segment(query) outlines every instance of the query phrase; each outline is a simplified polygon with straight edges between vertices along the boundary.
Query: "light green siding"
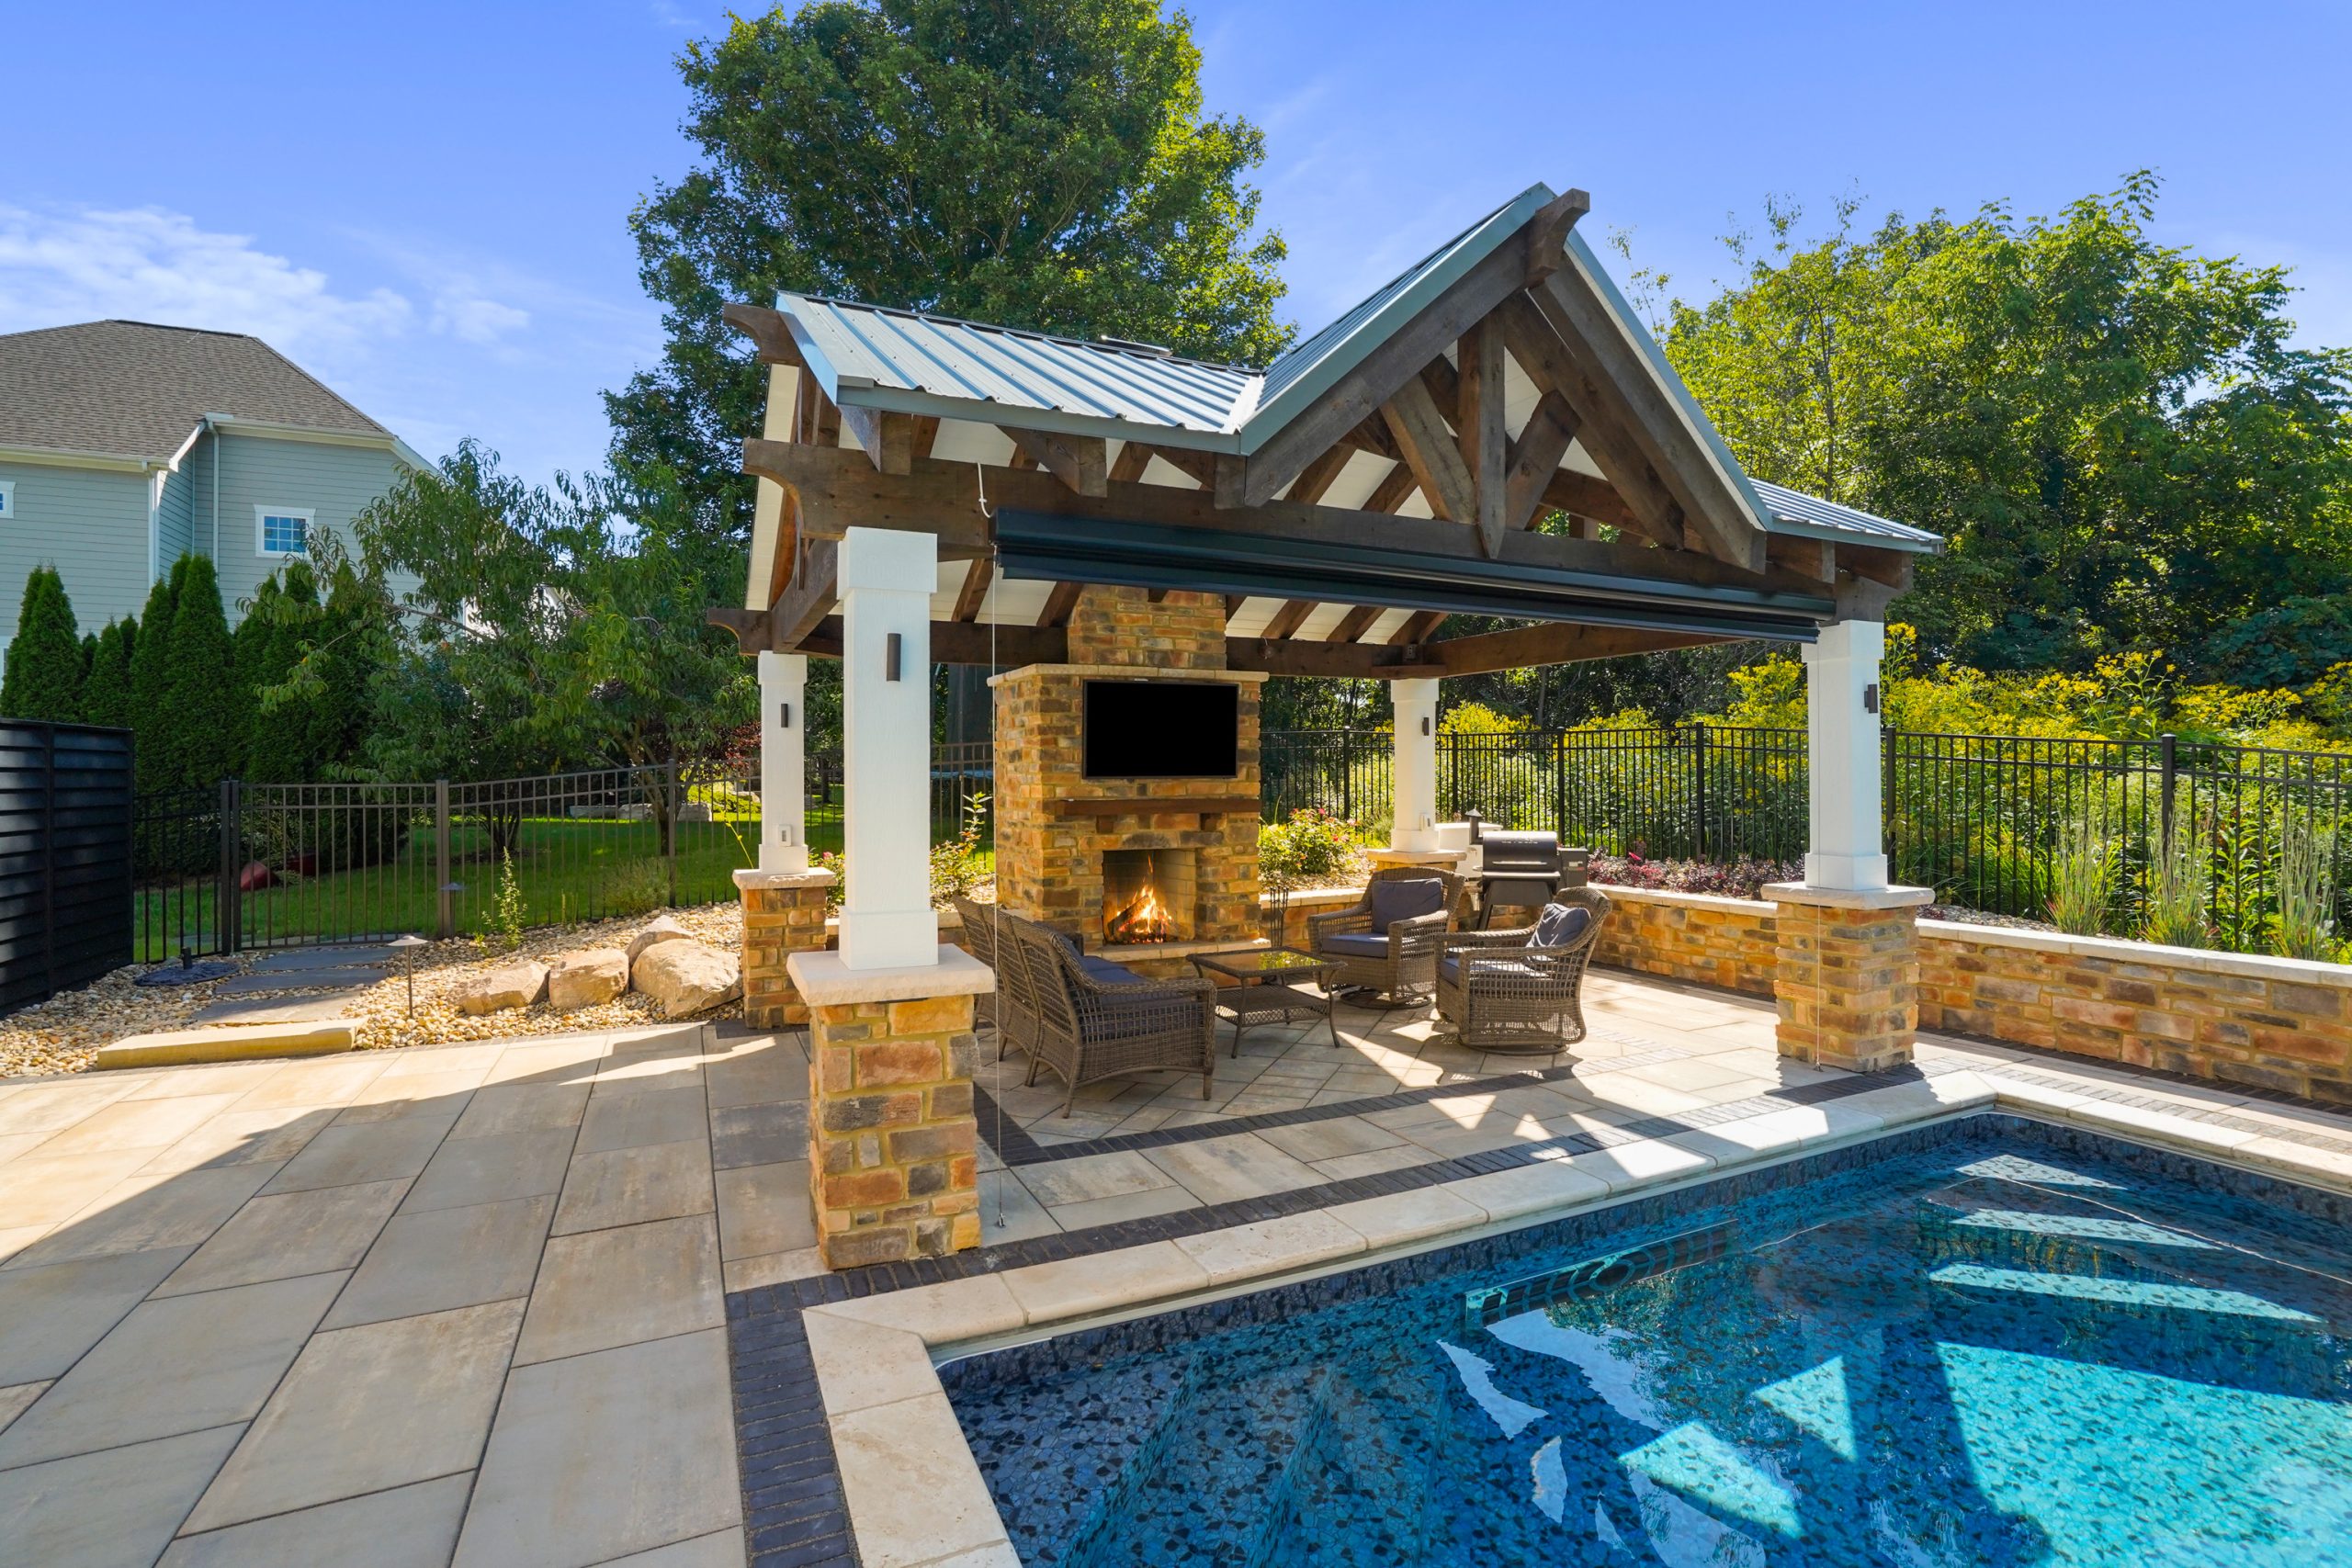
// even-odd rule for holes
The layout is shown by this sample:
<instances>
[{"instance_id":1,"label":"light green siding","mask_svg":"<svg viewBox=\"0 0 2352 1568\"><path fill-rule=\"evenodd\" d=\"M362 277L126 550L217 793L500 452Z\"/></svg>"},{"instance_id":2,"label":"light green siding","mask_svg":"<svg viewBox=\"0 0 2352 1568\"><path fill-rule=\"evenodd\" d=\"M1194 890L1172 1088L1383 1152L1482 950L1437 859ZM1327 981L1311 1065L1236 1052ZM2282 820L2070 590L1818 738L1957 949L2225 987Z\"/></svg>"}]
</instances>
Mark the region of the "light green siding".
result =
<instances>
[{"instance_id":1,"label":"light green siding","mask_svg":"<svg viewBox=\"0 0 2352 1568\"><path fill-rule=\"evenodd\" d=\"M52 564L59 570L81 630L87 632L139 611L149 589L149 479L141 473L0 461L0 480L13 483L16 515L0 532L0 633L13 639L26 579L35 567Z\"/></svg>"},{"instance_id":2,"label":"light green siding","mask_svg":"<svg viewBox=\"0 0 2352 1568\"><path fill-rule=\"evenodd\" d=\"M398 471L397 459L387 450L224 434L202 437L184 463L192 500L192 546L197 552L213 555L232 624L241 618L240 602L251 598L263 580L284 565L285 557L260 553L256 508L309 513L313 536L332 530L350 547L352 517L390 488ZM214 468L218 465L217 548Z\"/></svg>"},{"instance_id":3,"label":"light green siding","mask_svg":"<svg viewBox=\"0 0 2352 1568\"><path fill-rule=\"evenodd\" d=\"M191 549L193 543L194 486L185 464L182 469L163 474L161 496L157 514L154 568L159 573L168 570L170 563Z\"/></svg>"}]
</instances>

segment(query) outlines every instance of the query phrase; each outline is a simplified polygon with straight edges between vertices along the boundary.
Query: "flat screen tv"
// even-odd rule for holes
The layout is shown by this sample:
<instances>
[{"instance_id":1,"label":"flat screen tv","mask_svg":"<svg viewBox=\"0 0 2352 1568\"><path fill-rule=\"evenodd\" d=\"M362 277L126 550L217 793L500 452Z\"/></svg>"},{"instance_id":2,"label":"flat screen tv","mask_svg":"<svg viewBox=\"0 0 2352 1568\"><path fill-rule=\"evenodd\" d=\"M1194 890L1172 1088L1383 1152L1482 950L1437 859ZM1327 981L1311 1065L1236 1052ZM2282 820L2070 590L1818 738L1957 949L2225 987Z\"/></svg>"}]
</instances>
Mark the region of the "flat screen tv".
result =
<instances>
[{"instance_id":1,"label":"flat screen tv","mask_svg":"<svg viewBox=\"0 0 2352 1568\"><path fill-rule=\"evenodd\" d=\"M1083 773L1087 778L1233 778L1238 773L1238 685L1207 682L1095 680L1083 683Z\"/></svg>"}]
</instances>

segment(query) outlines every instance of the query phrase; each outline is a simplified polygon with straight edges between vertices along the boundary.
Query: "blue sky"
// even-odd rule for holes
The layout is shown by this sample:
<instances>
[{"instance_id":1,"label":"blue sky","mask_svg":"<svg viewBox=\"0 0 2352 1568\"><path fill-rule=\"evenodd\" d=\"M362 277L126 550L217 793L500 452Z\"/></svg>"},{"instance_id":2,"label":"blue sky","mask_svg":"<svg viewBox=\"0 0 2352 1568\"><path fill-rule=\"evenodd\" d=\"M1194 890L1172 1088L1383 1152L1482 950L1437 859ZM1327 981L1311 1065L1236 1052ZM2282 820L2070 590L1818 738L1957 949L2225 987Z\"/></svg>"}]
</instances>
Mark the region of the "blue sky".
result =
<instances>
[{"instance_id":1,"label":"blue sky","mask_svg":"<svg viewBox=\"0 0 2352 1568\"><path fill-rule=\"evenodd\" d=\"M1311 329L1482 209L1536 178L1593 193L1592 231L1630 229L1638 256L1697 297L1722 270L1716 237L1780 192L1819 212L1849 188L1869 198L1866 218L2005 198L2019 212L2043 212L2145 164L2165 175L2165 238L2296 268L2304 342L2352 343L2352 122L2340 75L2352 52L2352 5L2302 4L1710 5L1203 3L1194 5L1211 110L1248 114L1268 131L1265 216L1291 243L1289 315ZM673 55L724 24L720 8L676 0L591 0L558 6L424 3L395 6L12 6L0 115L0 332L110 315L258 332L432 456L473 433L530 476L596 463L605 443L600 393L659 354L658 314L638 289L624 218L641 194L688 166Z\"/></svg>"}]
</instances>

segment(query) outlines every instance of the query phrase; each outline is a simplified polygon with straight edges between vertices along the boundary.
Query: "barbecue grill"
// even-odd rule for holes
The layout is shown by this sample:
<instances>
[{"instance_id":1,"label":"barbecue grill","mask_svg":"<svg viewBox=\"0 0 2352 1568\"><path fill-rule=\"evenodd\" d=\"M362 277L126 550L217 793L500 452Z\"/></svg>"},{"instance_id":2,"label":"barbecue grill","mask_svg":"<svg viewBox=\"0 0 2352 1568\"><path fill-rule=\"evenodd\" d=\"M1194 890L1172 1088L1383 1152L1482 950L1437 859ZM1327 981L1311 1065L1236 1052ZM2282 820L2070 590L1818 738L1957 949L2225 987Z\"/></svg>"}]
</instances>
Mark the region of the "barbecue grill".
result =
<instances>
[{"instance_id":1,"label":"barbecue grill","mask_svg":"<svg viewBox=\"0 0 2352 1568\"><path fill-rule=\"evenodd\" d=\"M1474 823L1473 837L1482 852L1476 877L1480 927L1490 927L1495 911L1509 907L1541 908L1563 887L1585 886L1589 850L1561 850L1556 833L1549 831L1493 829Z\"/></svg>"}]
</instances>

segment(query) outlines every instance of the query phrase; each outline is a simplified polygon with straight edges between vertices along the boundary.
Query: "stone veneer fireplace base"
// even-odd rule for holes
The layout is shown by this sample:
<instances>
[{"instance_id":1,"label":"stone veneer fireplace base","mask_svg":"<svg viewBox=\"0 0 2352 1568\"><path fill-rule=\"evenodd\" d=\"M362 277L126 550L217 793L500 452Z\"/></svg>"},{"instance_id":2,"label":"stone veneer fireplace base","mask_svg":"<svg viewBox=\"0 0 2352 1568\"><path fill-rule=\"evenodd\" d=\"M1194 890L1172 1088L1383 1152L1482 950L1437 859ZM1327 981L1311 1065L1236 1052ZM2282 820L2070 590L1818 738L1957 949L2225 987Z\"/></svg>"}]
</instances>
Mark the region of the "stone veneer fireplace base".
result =
<instances>
[{"instance_id":1,"label":"stone veneer fireplace base","mask_svg":"<svg viewBox=\"0 0 2352 1568\"><path fill-rule=\"evenodd\" d=\"M1068 626L1069 664L1028 666L994 676L997 899L1011 912L1044 921L1077 938L1083 947L1150 968L1174 968L1188 953L1244 946L1261 941L1256 850L1260 788L1259 688L1262 674L1227 671L1224 664L1224 603L1221 595L1170 592L1157 604L1140 589L1089 587L1080 595ZM1089 678L1135 679L1139 673L1154 678L1213 680L1238 685L1237 773L1232 780L1102 780L1083 776L1082 688ZM1103 860L1107 852L1181 849L1193 854L1190 938L1118 947L1105 945Z\"/></svg>"}]
</instances>

